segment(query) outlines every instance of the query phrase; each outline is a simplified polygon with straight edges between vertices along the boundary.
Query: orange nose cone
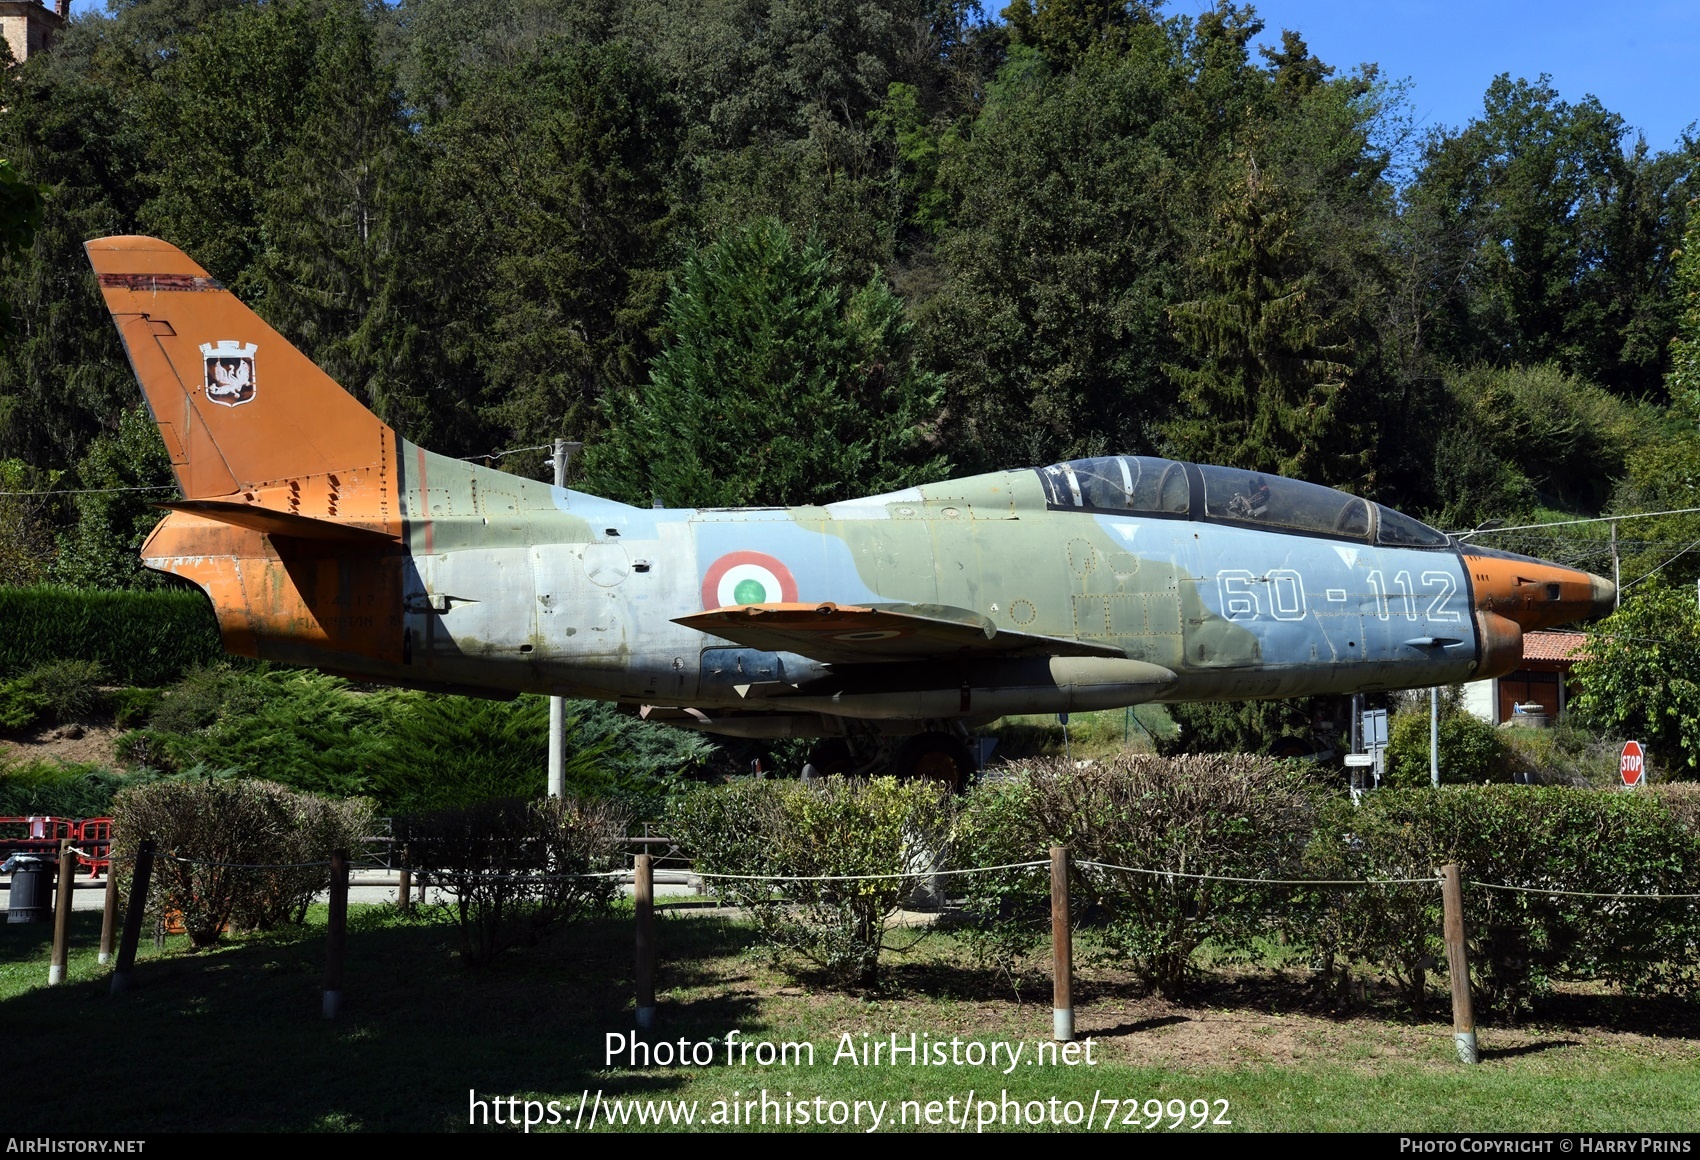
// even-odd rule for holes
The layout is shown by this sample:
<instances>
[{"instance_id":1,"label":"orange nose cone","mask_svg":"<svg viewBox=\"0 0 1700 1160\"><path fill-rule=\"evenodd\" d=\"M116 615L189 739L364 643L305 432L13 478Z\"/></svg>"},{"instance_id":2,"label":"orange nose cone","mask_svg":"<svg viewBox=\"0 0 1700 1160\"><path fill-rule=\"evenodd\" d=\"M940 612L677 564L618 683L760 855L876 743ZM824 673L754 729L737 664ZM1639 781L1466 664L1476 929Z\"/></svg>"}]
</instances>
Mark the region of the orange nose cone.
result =
<instances>
[{"instance_id":1,"label":"orange nose cone","mask_svg":"<svg viewBox=\"0 0 1700 1160\"><path fill-rule=\"evenodd\" d=\"M1465 553L1464 562L1471 576L1475 608L1513 620L1525 631L1549 628L1609 614L1616 605L1616 588L1613 582L1597 575L1530 558L1498 553L1486 554Z\"/></svg>"}]
</instances>

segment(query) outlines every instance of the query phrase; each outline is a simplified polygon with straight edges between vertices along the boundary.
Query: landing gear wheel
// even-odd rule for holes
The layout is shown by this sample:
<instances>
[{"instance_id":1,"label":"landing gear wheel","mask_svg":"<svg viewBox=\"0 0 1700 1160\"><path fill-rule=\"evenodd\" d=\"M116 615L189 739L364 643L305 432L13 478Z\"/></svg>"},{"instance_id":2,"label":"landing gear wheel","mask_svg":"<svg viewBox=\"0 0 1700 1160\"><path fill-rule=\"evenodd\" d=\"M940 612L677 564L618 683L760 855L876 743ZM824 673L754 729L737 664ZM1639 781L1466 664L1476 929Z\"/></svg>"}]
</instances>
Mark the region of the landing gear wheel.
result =
<instances>
[{"instance_id":1,"label":"landing gear wheel","mask_svg":"<svg viewBox=\"0 0 1700 1160\"><path fill-rule=\"evenodd\" d=\"M953 792L961 792L975 768L972 756L967 747L959 738L945 732L929 732L917 735L902 746L893 763L894 774L899 778L936 781L945 784Z\"/></svg>"},{"instance_id":2,"label":"landing gear wheel","mask_svg":"<svg viewBox=\"0 0 1700 1160\"><path fill-rule=\"evenodd\" d=\"M828 738L820 741L811 749L805 768L805 778L848 774L855 765L848 743L843 738Z\"/></svg>"}]
</instances>

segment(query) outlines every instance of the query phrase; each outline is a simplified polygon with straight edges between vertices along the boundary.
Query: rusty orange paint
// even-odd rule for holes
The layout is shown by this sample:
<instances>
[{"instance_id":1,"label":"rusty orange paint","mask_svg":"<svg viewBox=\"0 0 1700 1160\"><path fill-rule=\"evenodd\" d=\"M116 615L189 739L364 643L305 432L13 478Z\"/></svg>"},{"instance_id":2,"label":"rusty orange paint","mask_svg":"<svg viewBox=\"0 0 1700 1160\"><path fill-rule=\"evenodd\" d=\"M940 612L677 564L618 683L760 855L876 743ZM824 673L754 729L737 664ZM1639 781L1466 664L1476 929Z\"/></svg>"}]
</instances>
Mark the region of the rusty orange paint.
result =
<instances>
[{"instance_id":1,"label":"rusty orange paint","mask_svg":"<svg viewBox=\"0 0 1700 1160\"><path fill-rule=\"evenodd\" d=\"M149 406L159 425L184 499L238 504L357 528L386 537L392 546L358 548L305 536L280 535L176 510L157 526L142 551L149 566L184 577L208 592L228 651L240 655L361 671L402 662L403 647L402 579L405 564L397 435L177 248L146 237L112 237L87 243L89 256ZM254 347L251 397L233 406L209 398L207 346L216 349L222 340Z\"/></svg>"},{"instance_id":2,"label":"rusty orange paint","mask_svg":"<svg viewBox=\"0 0 1700 1160\"><path fill-rule=\"evenodd\" d=\"M185 499L227 498L375 528L400 537L396 434L178 249L147 237L113 237L88 242L87 249L151 411L162 429ZM208 397L204 345L215 346L223 339L256 346L253 398L238 405L222 405Z\"/></svg>"},{"instance_id":3,"label":"rusty orange paint","mask_svg":"<svg viewBox=\"0 0 1700 1160\"><path fill-rule=\"evenodd\" d=\"M1507 619L1526 631L1552 627L1611 612L1612 592L1588 573L1534 560L1470 554L1467 550L1463 555L1463 563L1470 576L1476 610Z\"/></svg>"}]
</instances>

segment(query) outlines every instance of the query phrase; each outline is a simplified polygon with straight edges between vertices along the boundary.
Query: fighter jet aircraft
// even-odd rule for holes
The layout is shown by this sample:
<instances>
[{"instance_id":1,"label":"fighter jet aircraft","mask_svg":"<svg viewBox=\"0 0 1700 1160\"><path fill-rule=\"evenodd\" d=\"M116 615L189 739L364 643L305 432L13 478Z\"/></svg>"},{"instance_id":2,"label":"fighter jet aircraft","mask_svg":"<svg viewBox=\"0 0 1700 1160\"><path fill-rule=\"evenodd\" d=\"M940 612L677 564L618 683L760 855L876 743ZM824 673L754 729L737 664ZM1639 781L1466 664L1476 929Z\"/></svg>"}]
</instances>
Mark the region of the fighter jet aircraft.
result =
<instances>
[{"instance_id":1,"label":"fighter jet aircraft","mask_svg":"<svg viewBox=\"0 0 1700 1160\"><path fill-rule=\"evenodd\" d=\"M1610 612L1615 589L1602 577L1461 542L1384 506L1325 487L1238 469L1125 454L998 472L813 507L738 509L642 509L440 456L401 438L178 249L151 237L110 237L86 245L103 294L162 436L183 494L141 549L147 566L188 579L210 596L227 651L377 682L485 696L531 692L610 700L676 726L738 736L820 738L813 761L822 770L887 759L897 772L960 782L970 769L966 730L1007 714L1082 711L1161 701L1248 699L1432 686L1507 673L1520 664L1523 632Z\"/></svg>"}]
</instances>

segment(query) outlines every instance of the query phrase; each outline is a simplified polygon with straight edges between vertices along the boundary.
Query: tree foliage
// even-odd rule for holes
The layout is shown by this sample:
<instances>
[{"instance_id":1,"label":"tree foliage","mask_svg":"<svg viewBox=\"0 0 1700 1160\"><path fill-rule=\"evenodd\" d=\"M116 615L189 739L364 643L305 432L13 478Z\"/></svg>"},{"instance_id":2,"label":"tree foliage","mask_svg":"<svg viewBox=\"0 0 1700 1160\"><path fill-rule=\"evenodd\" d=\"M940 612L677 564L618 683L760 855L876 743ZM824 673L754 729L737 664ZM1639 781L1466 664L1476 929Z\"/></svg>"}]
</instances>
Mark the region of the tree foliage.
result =
<instances>
[{"instance_id":1,"label":"tree foliage","mask_svg":"<svg viewBox=\"0 0 1700 1160\"><path fill-rule=\"evenodd\" d=\"M1251 6L1221 3L1194 14L1143 1L1019 0L994 24L969 0L494 0L474 7L452 0L131 0L67 25L51 49L0 71L0 155L10 164L0 193L0 296L13 328L0 354L0 456L19 479L118 487L113 445L152 465L126 424L136 389L81 250L88 237L151 231L184 248L404 435L455 456L522 448L499 461L535 473L552 438L584 440L593 483L637 502L824 500L926 477L1115 452L1179 454L1304 475L1458 525L1557 508L1581 513L1687 503L1695 259L1682 257L1697 145L1653 151L1596 99L1564 100L1548 78L1495 80L1476 118L1416 138L1402 91L1369 66L1346 70L1316 57L1297 28L1253 53L1264 24ZM105 586L139 582L119 558L143 529L141 512L54 500L31 516L61 558L36 570Z\"/></svg>"},{"instance_id":2,"label":"tree foliage","mask_svg":"<svg viewBox=\"0 0 1700 1160\"><path fill-rule=\"evenodd\" d=\"M1646 749L1650 767L1690 778L1700 769L1700 617L1693 588L1668 586L1655 577L1625 596L1619 610L1589 628L1585 655L1574 672L1583 690L1572 706L1586 722L1613 736L1638 739Z\"/></svg>"},{"instance_id":3,"label":"tree foliage","mask_svg":"<svg viewBox=\"0 0 1700 1160\"><path fill-rule=\"evenodd\" d=\"M815 238L799 242L775 219L761 219L728 233L687 261L666 313L670 339L653 364L649 386L618 404L608 440L589 454L587 469L603 491L639 502L654 497L667 504L713 506L819 504L847 495L886 491L939 476L944 458L930 453L924 424L937 402L937 376L916 366L901 303L879 277L858 288L847 286L826 248Z\"/></svg>"}]
</instances>

